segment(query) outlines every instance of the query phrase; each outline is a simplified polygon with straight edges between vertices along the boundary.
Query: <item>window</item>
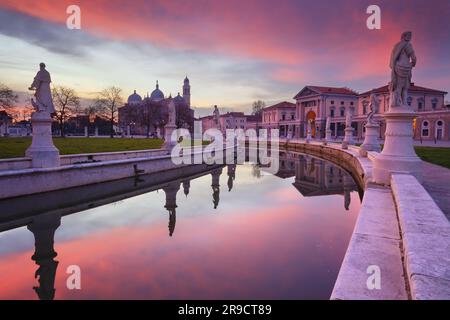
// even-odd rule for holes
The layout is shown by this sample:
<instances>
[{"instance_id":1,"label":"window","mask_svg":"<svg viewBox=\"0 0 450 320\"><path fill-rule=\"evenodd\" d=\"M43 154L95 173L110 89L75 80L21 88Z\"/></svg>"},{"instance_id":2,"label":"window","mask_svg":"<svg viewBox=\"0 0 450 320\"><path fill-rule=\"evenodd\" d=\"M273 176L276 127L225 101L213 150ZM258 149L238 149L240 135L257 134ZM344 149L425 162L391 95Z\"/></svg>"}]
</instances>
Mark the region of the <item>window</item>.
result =
<instances>
[{"instance_id":1,"label":"window","mask_svg":"<svg viewBox=\"0 0 450 320\"><path fill-rule=\"evenodd\" d=\"M344 101L341 101L341 105L344 105Z\"/></svg>"},{"instance_id":2,"label":"window","mask_svg":"<svg viewBox=\"0 0 450 320\"><path fill-rule=\"evenodd\" d=\"M350 105L353 106L354 104L353 100L351 103L350 101Z\"/></svg>"},{"instance_id":3,"label":"window","mask_svg":"<svg viewBox=\"0 0 450 320\"><path fill-rule=\"evenodd\" d=\"M420 100L419 99L418 106L418 110L421 111L423 110L423 102Z\"/></svg>"},{"instance_id":4,"label":"window","mask_svg":"<svg viewBox=\"0 0 450 320\"><path fill-rule=\"evenodd\" d=\"M331 104L334 105L334 101L332 100L331 99Z\"/></svg>"},{"instance_id":5,"label":"window","mask_svg":"<svg viewBox=\"0 0 450 320\"><path fill-rule=\"evenodd\" d=\"M295 115L293 112L291 115L291 120L295 120Z\"/></svg>"},{"instance_id":6,"label":"window","mask_svg":"<svg viewBox=\"0 0 450 320\"><path fill-rule=\"evenodd\" d=\"M335 115L335 109L333 108L331 109L330 110L330 116L332 119Z\"/></svg>"},{"instance_id":7,"label":"window","mask_svg":"<svg viewBox=\"0 0 450 320\"><path fill-rule=\"evenodd\" d=\"M409 107L410 106L412 105L412 101L413 99L410 95L407 99L407 103Z\"/></svg>"},{"instance_id":8,"label":"window","mask_svg":"<svg viewBox=\"0 0 450 320\"><path fill-rule=\"evenodd\" d=\"M282 115L282 121L286 120L286 116L284 112Z\"/></svg>"},{"instance_id":9,"label":"window","mask_svg":"<svg viewBox=\"0 0 450 320\"><path fill-rule=\"evenodd\" d=\"M363 110L362 110L364 115L367 114L367 109L369 102L367 101L363 101L362 106L363 104Z\"/></svg>"},{"instance_id":10,"label":"window","mask_svg":"<svg viewBox=\"0 0 450 320\"><path fill-rule=\"evenodd\" d=\"M432 108L434 111L437 107L437 103L438 101L435 97L432 101Z\"/></svg>"},{"instance_id":11,"label":"window","mask_svg":"<svg viewBox=\"0 0 450 320\"><path fill-rule=\"evenodd\" d=\"M340 108L340 117L344 117L345 115L345 108Z\"/></svg>"},{"instance_id":12,"label":"window","mask_svg":"<svg viewBox=\"0 0 450 320\"><path fill-rule=\"evenodd\" d=\"M429 137L429 122L426 120L425 119L422 123L422 127L421 134L422 137Z\"/></svg>"}]
</instances>

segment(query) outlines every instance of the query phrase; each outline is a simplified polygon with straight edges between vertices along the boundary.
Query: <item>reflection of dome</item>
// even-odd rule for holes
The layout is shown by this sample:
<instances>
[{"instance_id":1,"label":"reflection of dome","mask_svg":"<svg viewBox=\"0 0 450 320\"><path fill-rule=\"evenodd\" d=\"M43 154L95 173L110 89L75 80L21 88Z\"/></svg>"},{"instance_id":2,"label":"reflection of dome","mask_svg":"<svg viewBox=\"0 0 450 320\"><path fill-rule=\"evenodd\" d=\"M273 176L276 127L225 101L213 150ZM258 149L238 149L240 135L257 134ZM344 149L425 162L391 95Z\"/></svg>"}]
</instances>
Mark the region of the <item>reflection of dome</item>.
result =
<instances>
[{"instance_id":1,"label":"reflection of dome","mask_svg":"<svg viewBox=\"0 0 450 320\"><path fill-rule=\"evenodd\" d=\"M181 94L179 92L178 94L174 99L175 104L185 104L185 101L183 97L179 95Z\"/></svg>"},{"instance_id":2,"label":"reflection of dome","mask_svg":"<svg viewBox=\"0 0 450 320\"><path fill-rule=\"evenodd\" d=\"M164 99L164 95L162 91L160 90L159 89L159 85L157 80L156 88L151 94L150 99L153 101L160 101Z\"/></svg>"},{"instance_id":3,"label":"reflection of dome","mask_svg":"<svg viewBox=\"0 0 450 320\"><path fill-rule=\"evenodd\" d=\"M137 104L143 101L142 100L142 99L140 95L136 93L136 91L135 89L133 94L129 96L128 100L128 104Z\"/></svg>"}]
</instances>

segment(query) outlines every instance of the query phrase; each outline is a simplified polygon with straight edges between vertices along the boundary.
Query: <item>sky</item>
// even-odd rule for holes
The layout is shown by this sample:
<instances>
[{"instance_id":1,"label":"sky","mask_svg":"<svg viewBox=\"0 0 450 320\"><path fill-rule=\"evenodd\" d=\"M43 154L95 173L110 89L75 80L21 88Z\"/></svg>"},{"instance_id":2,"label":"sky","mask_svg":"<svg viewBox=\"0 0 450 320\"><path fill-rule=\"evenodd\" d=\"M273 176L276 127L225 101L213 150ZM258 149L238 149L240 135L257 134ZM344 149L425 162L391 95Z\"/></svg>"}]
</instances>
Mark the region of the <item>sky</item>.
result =
<instances>
[{"instance_id":1,"label":"sky","mask_svg":"<svg viewBox=\"0 0 450 320\"><path fill-rule=\"evenodd\" d=\"M403 31L413 31L413 43L419 63L413 72L413 82L419 85L450 92L450 0L342 0L338 1L318 0L190 0L63 0L59 1L43 0L0 0L0 82L21 93L22 100L29 95L26 90L31 83L41 61L45 62L52 75L53 85L72 86L84 99L93 99L103 88L114 85L122 88L125 100L135 89L142 96L154 90L157 79L165 96L181 93L184 76L188 76L191 83L192 103L198 113L209 112L214 104L228 110L250 111L252 102L261 99L268 105L282 101L290 101L306 85L348 87L361 92L387 84L390 78L389 53ZM366 25L367 7L376 3L381 9L381 30L369 30ZM81 30L69 30L66 25L68 5L77 4L81 10Z\"/></svg>"}]
</instances>

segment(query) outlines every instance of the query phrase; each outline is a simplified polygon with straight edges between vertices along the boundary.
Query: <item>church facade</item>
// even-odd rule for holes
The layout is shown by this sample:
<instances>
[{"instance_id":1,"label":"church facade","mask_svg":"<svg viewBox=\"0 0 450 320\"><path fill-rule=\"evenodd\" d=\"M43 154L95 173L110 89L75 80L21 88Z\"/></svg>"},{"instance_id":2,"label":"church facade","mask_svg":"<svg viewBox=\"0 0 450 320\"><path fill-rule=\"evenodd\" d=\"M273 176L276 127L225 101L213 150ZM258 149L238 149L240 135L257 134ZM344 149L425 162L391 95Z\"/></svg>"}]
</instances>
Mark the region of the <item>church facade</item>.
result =
<instances>
[{"instance_id":1,"label":"church facade","mask_svg":"<svg viewBox=\"0 0 450 320\"><path fill-rule=\"evenodd\" d=\"M187 77L184 79L182 89L183 95L172 96L166 97L159 87L158 80L155 88L150 95L148 94L144 98L135 91L127 98L127 103L118 110L119 116L119 127L123 134L130 135L141 135L149 137L164 137L164 127L168 120L168 106L170 101L174 102L176 109L176 124L178 128L185 128L191 130L193 129L194 111L191 107L191 88L189 79Z\"/></svg>"}]
</instances>

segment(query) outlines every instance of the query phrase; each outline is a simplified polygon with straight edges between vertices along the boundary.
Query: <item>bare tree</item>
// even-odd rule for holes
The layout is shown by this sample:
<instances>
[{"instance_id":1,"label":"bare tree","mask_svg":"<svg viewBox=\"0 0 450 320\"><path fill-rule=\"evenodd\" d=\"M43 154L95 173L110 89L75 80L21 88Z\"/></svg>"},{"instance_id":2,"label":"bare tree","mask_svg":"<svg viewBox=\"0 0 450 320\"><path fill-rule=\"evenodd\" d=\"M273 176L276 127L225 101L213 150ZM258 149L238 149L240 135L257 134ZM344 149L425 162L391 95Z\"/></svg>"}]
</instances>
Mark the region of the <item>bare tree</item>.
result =
<instances>
[{"instance_id":1,"label":"bare tree","mask_svg":"<svg viewBox=\"0 0 450 320\"><path fill-rule=\"evenodd\" d=\"M96 100L95 105L98 109L99 113L106 119L110 122L110 137L113 138L114 136L114 125L117 119L118 112L118 108L123 104L123 100L121 96L122 90L117 87L113 86L103 90L99 95Z\"/></svg>"},{"instance_id":2,"label":"bare tree","mask_svg":"<svg viewBox=\"0 0 450 320\"><path fill-rule=\"evenodd\" d=\"M262 111L265 106L265 103L261 100L257 100L259 101L254 101L252 105L252 114L255 115L259 115Z\"/></svg>"},{"instance_id":3,"label":"bare tree","mask_svg":"<svg viewBox=\"0 0 450 320\"><path fill-rule=\"evenodd\" d=\"M17 101L18 103L18 95L17 95L7 86L2 83L0 83L0 107L5 110L8 109L12 108Z\"/></svg>"},{"instance_id":4,"label":"bare tree","mask_svg":"<svg viewBox=\"0 0 450 320\"><path fill-rule=\"evenodd\" d=\"M53 102L56 110L55 116L59 124L61 137L65 137L65 131L64 127L66 122L68 118L76 114L80 105L80 99L74 90L70 88L62 86L55 86L52 91Z\"/></svg>"}]
</instances>

